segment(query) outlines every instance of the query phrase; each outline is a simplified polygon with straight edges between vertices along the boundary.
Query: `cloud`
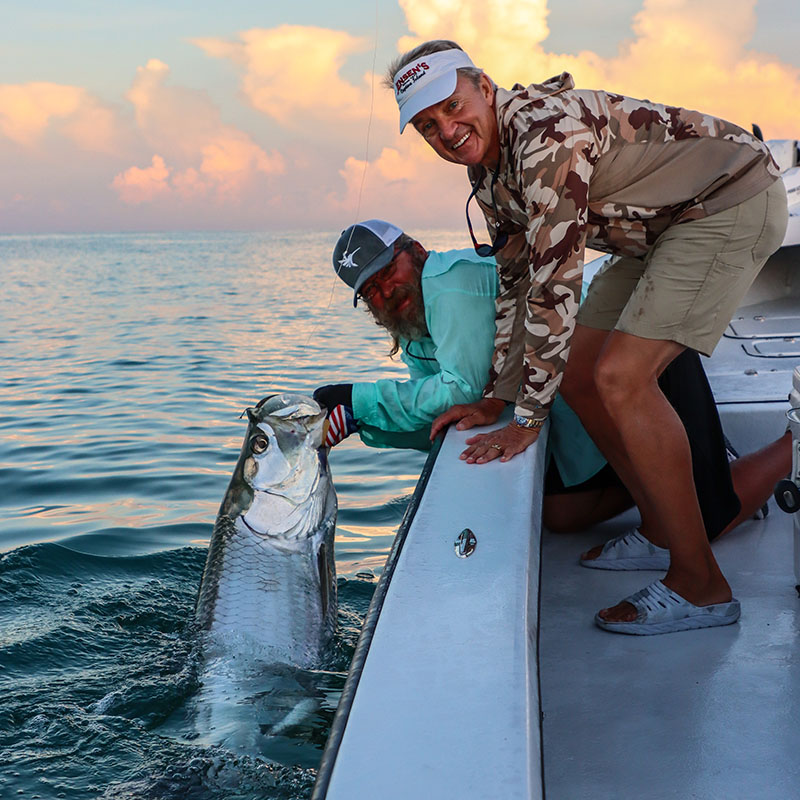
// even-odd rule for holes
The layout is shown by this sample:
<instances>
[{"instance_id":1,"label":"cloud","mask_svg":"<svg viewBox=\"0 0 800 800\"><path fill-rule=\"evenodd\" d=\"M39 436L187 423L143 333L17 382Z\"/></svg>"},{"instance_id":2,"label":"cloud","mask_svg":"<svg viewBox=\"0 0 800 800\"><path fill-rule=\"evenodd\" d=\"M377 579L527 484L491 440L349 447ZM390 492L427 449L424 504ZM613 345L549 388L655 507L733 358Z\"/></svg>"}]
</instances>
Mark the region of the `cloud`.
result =
<instances>
[{"instance_id":1,"label":"cloud","mask_svg":"<svg viewBox=\"0 0 800 800\"><path fill-rule=\"evenodd\" d=\"M252 106L284 125L294 126L313 120L337 121L363 119L369 115L371 99L371 75L365 74L361 85L355 85L342 78L340 72L349 56L369 50L371 46L367 40L339 31L307 26L283 25L272 29L253 29L240 33L238 41L209 38L193 39L193 43L211 57L231 60L242 72L241 90ZM387 119L392 118L392 107L376 84L374 95L378 103L372 114Z\"/></svg>"},{"instance_id":2,"label":"cloud","mask_svg":"<svg viewBox=\"0 0 800 800\"><path fill-rule=\"evenodd\" d=\"M185 200L191 200L205 197L208 194L209 188L207 183L196 169L189 168L177 174L172 178L172 187L177 196Z\"/></svg>"},{"instance_id":3,"label":"cloud","mask_svg":"<svg viewBox=\"0 0 800 800\"><path fill-rule=\"evenodd\" d=\"M392 94L380 85L380 76L364 75L358 84L342 76L351 59L369 49L369 42L346 32L284 24L272 29L250 29L231 39L209 38L192 40L209 56L231 62L240 73L240 88L248 103L286 129L297 131L299 150L291 162L292 194L304 197L294 207L313 207L320 220L337 215L381 215L421 225L459 224L467 188L463 171L439 161L410 129L401 138L395 129L397 113ZM731 9L725 0L646 0L633 21L633 38L620 43L617 53L609 59L592 52L558 53L548 50L548 0L463 0L399 0L412 35L398 39L399 53L429 38L455 38L500 85L541 80L566 69L574 73L579 86L601 88L706 110L743 124L762 119L769 136L796 135L789 120L792 111L782 92L798 85L797 70L746 50L755 25L754 0L744 0ZM368 162L358 153L367 134L371 84L375 86L370 148L377 153ZM323 191L319 196L308 182L317 176ZM338 160L337 173L330 170L330 159ZM750 86L744 99L739 87Z\"/></svg>"},{"instance_id":4,"label":"cloud","mask_svg":"<svg viewBox=\"0 0 800 800\"><path fill-rule=\"evenodd\" d=\"M133 205L152 201L157 197L169 192L171 188L167 182L171 170L166 166L162 157L157 155L152 158L151 166L145 168L131 167L115 177L113 182L113 186L124 202Z\"/></svg>"},{"instance_id":5,"label":"cloud","mask_svg":"<svg viewBox=\"0 0 800 800\"><path fill-rule=\"evenodd\" d=\"M500 85L509 86L515 82L529 83L574 67L577 63L594 61L597 57L592 54L579 56L550 53L542 45L550 32L547 24L548 0L485 0L455 4L447 0L399 0L413 35L400 38L397 52L403 52L429 39L444 38L455 40L468 52L476 65L484 69Z\"/></svg>"},{"instance_id":6,"label":"cloud","mask_svg":"<svg viewBox=\"0 0 800 800\"><path fill-rule=\"evenodd\" d=\"M381 74L392 54L379 52L375 78L368 72L372 43L365 37L313 26L281 25L271 29L249 29L234 36L191 40L207 56L226 62L239 76L238 101L262 114L253 127L235 126L208 92L172 75L164 60L154 59L139 67L120 106L108 104L87 88L43 82L0 85L0 161L3 167L4 230L24 219L28 228L53 225L66 229L172 227L341 226L356 216L387 216L409 229L449 226L463 230L463 206L468 190L464 171L438 159L412 129L399 136L393 94L380 85ZM757 121L769 138L798 136L800 69L750 47L756 24L756 0L644 0L616 51L558 53L549 45L548 0L398 0L411 35L397 39L398 53L428 38L455 38L500 85L538 81L568 69L580 87L601 88L708 111L746 126ZM588 0L575 0L575 13L599 13Z\"/></svg>"},{"instance_id":7,"label":"cloud","mask_svg":"<svg viewBox=\"0 0 800 800\"><path fill-rule=\"evenodd\" d=\"M501 86L539 81L565 70L572 72L579 87L600 88L706 111L746 126L759 121L769 138L798 137L797 108L800 97L800 70L747 48L756 26L755 0L731 4L726 0L646 0L632 21L633 38L620 42L617 53L608 59L590 51L568 54L548 51L548 0L467 0L458 4L450 0L399 0L412 35L398 39L398 53L432 38L454 38ZM380 153L369 161L364 179L364 161L350 155L339 172L346 190L330 194L330 203L343 211L359 208L362 216L382 215L425 227L438 223L462 225L461 216L467 190L464 172L437 160L410 128L402 137L383 130ZM391 100L393 123L397 113L390 91L379 90Z\"/></svg>"},{"instance_id":8,"label":"cloud","mask_svg":"<svg viewBox=\"0 0 800 800\"><path fill-rule=\"evenodd\" d=\"M383 147L378 157L367 164L364 160L353 157L348 158L339 173L346 186L344 194L332 194L328 200L347 219L378 217L390 220L405 228L460 227L463 223L463 202L469 191L466 173L439 159L421 137L399 138L395 145ZM476 221L482 229L482 215L477 212Z\"/></svg>"},{"instance_id":9,"label":"cloud","mask_svg":"<svg viewBox=\"0 0 800 800\"><path fill-rule=\"evenodd\" d=\"M116 176L111 184L124 202L136 204L151 201L173 192L184 200L214 196L218 202L239 200L243 192L258 175L275 175L285 172L285 159L277 152L267 153L244 132L222 122L219 111L205 92L166 85L169 75L169 66L156 59L137 69L137 75L126 97L133 105L138 130L148 145L157 152L148 168L131 167Z\"/></svg>"},{"instance_id":10,"label":"cloud","mask_svg":"<svg viewBox=\"0 0 800 800\"><path fill-rule=\"evenodd\" d=\"M604 77L607 83L621 86L623 92L698 109L729 119L749 129L750 122L760 122L769 138L794 138L798 136L797 106L800 101L800 69L746 47L756 29L756 0L741 0L733 5L723 0L705 0L701 3L688 0L647 0L632 22L636 39L626 44L618 56L606 63Z\"/></svg>"},{"instance_id":11,"label":"cloud","mask_svg":"<svg viewBox=\"0 0 800 800\"><path fill-rule=\"evenodd\" d=\"M218 110L204 91L166 85L170 75L169 66L157 59L152 59L145 65L137 68L136 76L125 98L132 104L137 128L144 140L155 150L169 154L170 158L187 159L195 158L206 141L224 127Z\"/></svg>"},{"instance_id":12,"label":"cloud","mask_svg":"<svg viewBox=\"0 0 800 800\"><path fill-rule=\"evenodd\" d=\"M84 88L45 82L0 85L0 134L25 147L34 147L38 145L47 131L55 127L61 134L83 149L98 152L113 152L119 137L118 125L113 110L104 105Z\"/></svg>"}]
</instances>

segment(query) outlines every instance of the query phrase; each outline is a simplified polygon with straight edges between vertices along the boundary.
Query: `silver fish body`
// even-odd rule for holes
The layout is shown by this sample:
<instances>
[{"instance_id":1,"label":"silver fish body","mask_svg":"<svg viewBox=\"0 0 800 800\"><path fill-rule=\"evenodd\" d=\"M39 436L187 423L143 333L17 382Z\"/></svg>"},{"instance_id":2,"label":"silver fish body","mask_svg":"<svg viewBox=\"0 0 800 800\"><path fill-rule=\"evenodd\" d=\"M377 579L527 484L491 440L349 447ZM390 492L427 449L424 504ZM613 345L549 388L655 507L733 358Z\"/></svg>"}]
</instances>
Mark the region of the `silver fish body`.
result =
<instances>
[{"instance_id":1,"label":"silver fish body","mask_svg":"<svg viewBox=\"0 0 800 800\"><path fill-rule=\"evenodd\" d=\"M334 534L337 504L323 441L324 414L315 401L303 395L283 394L269 396L247 411L249 422L241 453L216 520L196 606L196 619L206 635L206 657L218 657L231 652L265 662L277 662L303 667L318 665L334 634L337 606L334 554Z\"/></svg>"}]
</instances>

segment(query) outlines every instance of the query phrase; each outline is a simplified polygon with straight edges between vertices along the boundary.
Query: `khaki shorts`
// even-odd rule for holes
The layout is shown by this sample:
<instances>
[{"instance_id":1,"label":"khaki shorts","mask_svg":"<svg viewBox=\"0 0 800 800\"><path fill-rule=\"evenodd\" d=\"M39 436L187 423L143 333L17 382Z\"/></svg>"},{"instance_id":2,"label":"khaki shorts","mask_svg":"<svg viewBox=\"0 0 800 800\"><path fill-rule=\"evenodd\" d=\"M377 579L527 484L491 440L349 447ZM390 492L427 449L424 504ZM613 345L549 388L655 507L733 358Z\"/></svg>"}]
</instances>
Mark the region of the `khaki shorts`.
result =
<instances>
[{"instance_id":1,"label":"khaki shorts","mask_svg":"<svg viewBox=\"0 0 800 800\"><path fill-rule=\"evenodd\" d=\"M706 355L710 355L752 283L768 258L782 243L788 219L785 188L781 179L754 197L731 208L700 220L673 225L662 234L644 258L614 257L599 270L577 315L577 322L588 327L609 331L614 329L643 338L674 341Z\"/></svg>"}]
</instances>

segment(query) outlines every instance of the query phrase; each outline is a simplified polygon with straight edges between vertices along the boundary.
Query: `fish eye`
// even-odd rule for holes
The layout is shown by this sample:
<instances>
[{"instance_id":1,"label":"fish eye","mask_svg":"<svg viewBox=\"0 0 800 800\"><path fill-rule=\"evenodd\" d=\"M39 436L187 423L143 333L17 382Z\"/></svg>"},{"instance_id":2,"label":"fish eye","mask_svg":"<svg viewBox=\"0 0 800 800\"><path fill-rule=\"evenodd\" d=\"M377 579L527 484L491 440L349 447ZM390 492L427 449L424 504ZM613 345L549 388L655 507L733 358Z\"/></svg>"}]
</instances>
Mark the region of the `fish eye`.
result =
<instances>
[{"instance_id":1,"label":"fish eye","mask_svg":"<svg viewBox=\"0 0 800 800\"><path fill-rule=\"evenodd\" d=\"M260 434L258 434L251 438L251 447L253 452L257 454L263 453L267 448L269 444L268 438Z\"/></svg>"}]
</instances>

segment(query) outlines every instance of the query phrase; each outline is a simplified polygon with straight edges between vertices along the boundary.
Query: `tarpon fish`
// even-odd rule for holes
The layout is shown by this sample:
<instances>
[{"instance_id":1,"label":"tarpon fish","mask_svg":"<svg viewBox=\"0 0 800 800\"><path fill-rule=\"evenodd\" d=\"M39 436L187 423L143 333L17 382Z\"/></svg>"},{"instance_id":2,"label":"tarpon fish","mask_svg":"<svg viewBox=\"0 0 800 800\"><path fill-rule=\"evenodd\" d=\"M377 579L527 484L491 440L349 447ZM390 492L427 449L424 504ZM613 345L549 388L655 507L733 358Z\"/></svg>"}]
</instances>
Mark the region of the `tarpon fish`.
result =
<instances>
[{"instance_id":1,"label":"tarpon fish","mask_svg":"<svg viewBox=\"0 0 800 800\"><path fill-rule=\"evenodd\" d=\"M249 424L240 455L214 526L196 608L196 618L215 656L228 652L244 653L262 662L276 662L303 667L318 666L333 636L337 611L334 541L337 504L327 460L327 449L323 446L325 414L312 398L295 394L277 394L266 397L246 412Z\"/></svg>"}]
</instances>

